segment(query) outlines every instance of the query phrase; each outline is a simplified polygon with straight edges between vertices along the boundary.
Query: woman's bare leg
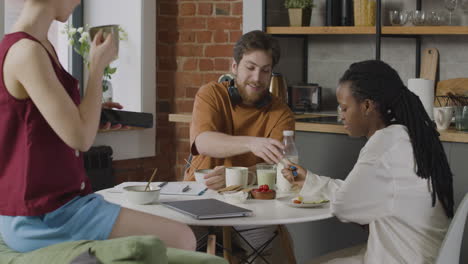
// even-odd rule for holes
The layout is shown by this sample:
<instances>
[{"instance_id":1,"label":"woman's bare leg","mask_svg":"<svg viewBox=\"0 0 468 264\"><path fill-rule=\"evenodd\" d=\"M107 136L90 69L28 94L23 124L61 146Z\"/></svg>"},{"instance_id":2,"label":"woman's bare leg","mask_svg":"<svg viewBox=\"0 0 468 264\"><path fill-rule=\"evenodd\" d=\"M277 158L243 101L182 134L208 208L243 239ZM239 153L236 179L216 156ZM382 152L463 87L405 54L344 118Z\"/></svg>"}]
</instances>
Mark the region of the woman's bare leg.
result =
<instances>
[{"instance_id":1,"label":"woman's bare leg","mask_svg":"<svg viewBox=\"0 0 468 264\"><path fill-rule=\"evenodd\" d=\"M195 237L191 229L188 225L165 218L125 208L121 208L120 213L115 223L109 238L114 238L137 235L154 235L160 239L169 247L195 251L196 243Z\"/></svg>"}]
</instances>

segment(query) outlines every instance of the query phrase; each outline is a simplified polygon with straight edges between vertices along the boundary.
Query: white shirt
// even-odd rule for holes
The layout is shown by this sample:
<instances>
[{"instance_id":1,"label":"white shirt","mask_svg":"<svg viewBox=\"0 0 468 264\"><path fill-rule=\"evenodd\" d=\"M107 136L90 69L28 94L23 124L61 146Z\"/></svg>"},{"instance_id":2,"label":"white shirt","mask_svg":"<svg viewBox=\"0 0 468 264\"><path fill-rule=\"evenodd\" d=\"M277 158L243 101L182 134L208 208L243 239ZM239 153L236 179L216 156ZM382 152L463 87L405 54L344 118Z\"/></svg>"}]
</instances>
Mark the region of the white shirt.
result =
<instances>
[{"instance_id":1,"label":"white shirt","mask_svg":"<svg viewBox=\"0 0 468 264\"><path fill-rule=\"evenodd\" d=\"M342 262L333 263L363 263L369 264L380 263L433 263L437 255L450 222L441 205L437 200L435 208L431 206L432 201L428 181L418 177L415 170L416 166L412 147L406 127L401 125L391 125L374 133L360 152L358 160L352 170L344 181L316 175L308 171L301 195L321 195L331 200L331 208L334 215L344 222L352 222L364 225L369 224L369 234L366 251L361 259L354 256L353 260L363 259L357 262L345 258Z\"/></svg>"}]
</instances>

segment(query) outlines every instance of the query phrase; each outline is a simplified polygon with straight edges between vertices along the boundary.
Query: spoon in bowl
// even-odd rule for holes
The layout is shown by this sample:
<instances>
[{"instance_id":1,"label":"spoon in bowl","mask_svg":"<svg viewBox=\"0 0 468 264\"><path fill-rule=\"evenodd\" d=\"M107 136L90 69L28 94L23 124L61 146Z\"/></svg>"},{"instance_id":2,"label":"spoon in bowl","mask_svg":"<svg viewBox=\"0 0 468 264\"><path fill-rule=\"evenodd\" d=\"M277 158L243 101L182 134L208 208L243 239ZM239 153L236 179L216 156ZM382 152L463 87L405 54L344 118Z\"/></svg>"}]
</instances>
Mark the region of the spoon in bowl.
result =
<instances>
[{"instance_id":1,"label":"spoon in bowl","mask_svg":"<svg viewBox=\"0 0 468 264\"><path fill-rule=\"evenodd\" d=\"M158 169L159 168L155 168L153 173L148 181L148 182L146 186L144 191L146 191L144 192L148 191L148 189L150 185L150 184L152 181L154 177L155 176Z\"/></svg>"}]
</instances>

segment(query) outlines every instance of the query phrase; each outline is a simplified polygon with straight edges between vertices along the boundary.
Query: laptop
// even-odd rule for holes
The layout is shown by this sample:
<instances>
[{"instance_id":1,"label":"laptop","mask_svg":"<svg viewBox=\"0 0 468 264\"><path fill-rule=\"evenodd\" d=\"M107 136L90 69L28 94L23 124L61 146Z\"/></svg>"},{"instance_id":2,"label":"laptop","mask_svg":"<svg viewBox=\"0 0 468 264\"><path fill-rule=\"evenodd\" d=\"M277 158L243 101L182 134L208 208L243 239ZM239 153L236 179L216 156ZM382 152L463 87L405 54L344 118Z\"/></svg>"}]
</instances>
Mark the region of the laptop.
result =
<instances>
[{"instance_id":1,"label":"laptop","mask_svg":"<svg viewBox=\"0 0 468 264\"><path fill-rule=\"evenodd\" d=\"M254 213L251 210L240 207L215 199L209 198L211 199L206 199L186 200L180 201L162 202L163 205L180 212L191 216L199 220L221 218L241 217L250 216Z\"/></svg>"}]
</instances>

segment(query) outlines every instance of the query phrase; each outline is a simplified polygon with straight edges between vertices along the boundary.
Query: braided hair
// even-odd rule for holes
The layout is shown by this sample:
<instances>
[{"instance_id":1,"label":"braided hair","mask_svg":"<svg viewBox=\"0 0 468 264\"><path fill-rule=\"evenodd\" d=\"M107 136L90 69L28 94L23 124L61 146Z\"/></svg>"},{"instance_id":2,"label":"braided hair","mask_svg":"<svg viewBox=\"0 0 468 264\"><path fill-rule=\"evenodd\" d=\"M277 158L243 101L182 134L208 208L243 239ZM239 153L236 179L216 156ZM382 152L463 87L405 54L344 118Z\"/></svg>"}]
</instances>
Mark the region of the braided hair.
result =
<instances>
[{"instance_id":1,"label":"braided hair","mask_svg":"<svg viewBox=\"0 0 468 264\"><path fill-rule=\"evenodd\" d=\"M432 206L435 206L437 197L441 203L445 212L448 217L453 217L453 196L452 173L449 165L435 125L426 112L418 96L409 90L403 83L397 72L387 64L381 61L373 60L369 60L352 64L339 80L340 84L345 83L349 83L353 97L360 102L366 99L370 99L376 103L378 111L386 125L395 124L400 124L407 127L413 150L415 160L417 164L417 169L416 174L421 178L430 180L432 191Z\"/></svg>"}]
</instances>

